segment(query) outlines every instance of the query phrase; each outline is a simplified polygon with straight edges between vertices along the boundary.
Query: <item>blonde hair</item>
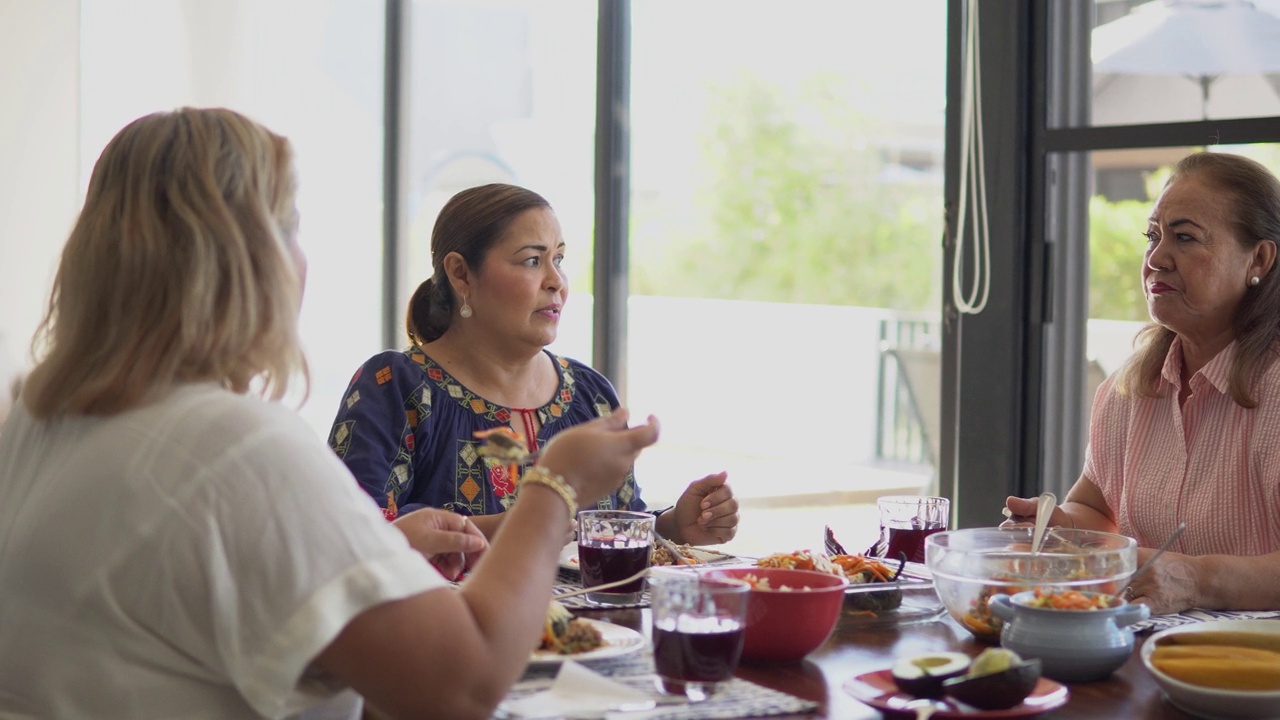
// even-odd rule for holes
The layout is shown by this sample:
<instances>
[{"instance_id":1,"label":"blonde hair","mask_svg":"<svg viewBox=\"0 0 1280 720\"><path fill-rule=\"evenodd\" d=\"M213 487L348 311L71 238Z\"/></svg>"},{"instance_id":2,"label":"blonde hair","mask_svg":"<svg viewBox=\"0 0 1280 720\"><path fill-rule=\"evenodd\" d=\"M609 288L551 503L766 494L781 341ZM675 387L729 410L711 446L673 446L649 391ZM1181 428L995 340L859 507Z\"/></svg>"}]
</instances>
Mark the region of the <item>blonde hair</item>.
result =
<instances>
[{"instance_id":1,"label":"blonde hair","mask_svg":"<svg viewBox=\"0 0 1280 720\"><path fill-rule=\"evenodd\" d=\"M1228 153L1198 152L1182 158L1174 167L1164 187L1192 175L1199 177L1223 195L1230 202L1232 230L1243 247L1252 248L1265 240L1280 242L1280 181L1263 165L1249 158ZM1249 392L1250 382L1274 360L1274 345L1280 338L1280 282L1273 268L1259 285L1247 287L1233 319L1233 331L1237 349L1229 370L1229 389L1233 400L1242 407L1252 408L1258 405ZM1158 397L1164 361L1175 337L1175 332L1156 323L1143 328L1135 339L1135 355L1118 374L1117 389L1121 394L1148 397Z\"/></svg>"},{"instance_id":2,"label":"blonde hair","mask_svg":"<svg viewBox=\"0 0 1280 720\"><path fill-rule=\"evenodd\" d=\"M45 314L32 345L34 356L46 352L23 384L23 402L37 418L68 414L113 414L147 402L150 396L182 382L216 382L236 392L247 392L255 381L261 381L260 394L277 400L285 394L291 374L298 372L309 387L308 369L296 335L302 280L290 252L297 223L292 150L287 140L230 109L184 109L140 117L121 130L107 145L94 168L82 210L63 251Z\"/></svg>"}]
</instances>

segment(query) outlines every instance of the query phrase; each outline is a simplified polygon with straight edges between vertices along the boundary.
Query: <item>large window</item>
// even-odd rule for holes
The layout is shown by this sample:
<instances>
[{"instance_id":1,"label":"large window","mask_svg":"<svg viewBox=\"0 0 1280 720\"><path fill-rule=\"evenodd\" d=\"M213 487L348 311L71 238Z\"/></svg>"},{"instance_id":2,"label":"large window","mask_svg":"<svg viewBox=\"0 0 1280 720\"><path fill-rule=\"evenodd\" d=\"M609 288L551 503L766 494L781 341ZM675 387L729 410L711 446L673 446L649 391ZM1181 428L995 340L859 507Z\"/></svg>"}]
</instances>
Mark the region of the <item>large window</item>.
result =
<instances>
[{"instance_id":1,"label":"large window","mask_svg":"<svg viewBox=\"0 0 1280 720\"><path fill-rule=\"evenodd\" d=\"M111 133L139 114L184 104L235 106L293 139L302 175L303 242L312 264L302 323L316 381L304 414L321 433L353 368L389 341L382 329L399 326L406 298L429 271L428 233L441 202L462 186L499 179L525 184L550 198L566 231L572 297L555 350L593 361L593 335L628 332L626 377L616 377L633 409L661 415L666 434L638 471L650 501L661 504L702 473L728 469L754 521L792 502L796 530L770 543L816 545L824 512L858 506L890 489L934 488L953 497L960 525L991 524L1005 493L1065 488L1080 471L1090 387L1124 360L1127 339L1144 318L1125 288L1133 252L1124 239L1169 161L1197 147L1255 153L1274 169L1280 42L1271 42L1280 0L1244 2L919 0L889 3L668 2L364 0L133 0L125 5L97 0L9 3L32 31L7 29L2 57L40 67L4 79L6 158L23 177L5 186L3 294L10 309L0 323L0 361L21 365L55 252L82 192L85 173ZM957 220L966 97L981 100L990 247L991 301L980 315L955 314L954 286L970 287L972 268L943 253L943 216ZM592 328L592 300L619 287L591 287L598 184L605 173L630 179L628 202L598 198L629 210L629 326ZM383 239L384 129L386 22L402 18L403 131L389 145L400 152L402 235ZM599 88L597 67L627 69L630 151L617 166L597 167L596 125ZM980 94L965 96L967 29L977 12ZM1159 33L1184 13L1197 31L1166 43ZM972 228L952 228L947 241L972 240ZM631 40L596 36L600 21ZM921 374L909 357L936 363ZM630 10L620 26L609 13Z\"/></svg>"},{"instance_id":2,"label":"large window","mask_svg":"<svg viewBox=\"0 0 1280 720\"><path fill-rule=\"evenodd\" d=\"M867 547L877 531L867 512L878 494L928 489L934 475L927 434L938 432L938 375L946 8L941 2L848 3L841 0L795 4L733 0L687 3L632 2L630 259L627 394L633 408L662 418L663 440L640 459L637 475L652 503L670 502L691 480L724 469L747 509L737 548L747 554L821 546L823 524L830 523L850 546ZM911 397L892 352L910 341L936 359ZM902 404L881 403L881 395L903 397ZM895 432L915 440L894 444Z\"/></svg>"},{"instance_id":3,"label":"large window","mask_svg":"<svg viewBox=\"0 0 1280 720\"><path fill-rule=\"evenodd\" d=\"M1280 116L1280 4L1274 0L1247 2L1166 2L1162 0L1094 0L1096 26L1091 33L1092 97L1091 125L1122 125Z\"/></svg>"},{"instance_id":4,"label":"large window","mask_svg":"<svg viewBox=\"0 0 1280 720\"><path fill-rule=\"evenodd\" d=\"M431 274L430 233L439 209L456 191L487 182L520 184L545 196L555 210L568 245L564 266L570 282L570 302L566 307L554 351L591 362L591 290L596 44L596 3L588 0L541 2L534 0L471 2L419 0L406 4L409 28L405 41L406 141L401 155L405 168L404 201L408 223L399 271L400 298L391 312L399 319L412 291Z\"/></svg>"},{"instance_id":5,"label":"large window","mask_svg":"<svg viewBox=\"0 0 1280 720\"><path fill-rule=\"evenodd\" d=\"M1280 156L1272 145L1251 144L1275 139L1271 118L1280 114L1280 2L1241 3L1098 0L1093 3L1056 2L1048 5L1046 30L1052 40L1045 67L1049 77L1043 135L1032 143L1033 153L1044 152L1044 236L1051 247L1049 321L1045 324L1043 358L1043 486L1063 492L1078 476L1083 462L1089 406L1098 383L1129 357L1135 332L1149 321L1139 278L1145 244L1140 235L1170 165L1186 154L1203 148L1252 155L1273 169L1280 169Z\"/></svg>"}]
</instances>

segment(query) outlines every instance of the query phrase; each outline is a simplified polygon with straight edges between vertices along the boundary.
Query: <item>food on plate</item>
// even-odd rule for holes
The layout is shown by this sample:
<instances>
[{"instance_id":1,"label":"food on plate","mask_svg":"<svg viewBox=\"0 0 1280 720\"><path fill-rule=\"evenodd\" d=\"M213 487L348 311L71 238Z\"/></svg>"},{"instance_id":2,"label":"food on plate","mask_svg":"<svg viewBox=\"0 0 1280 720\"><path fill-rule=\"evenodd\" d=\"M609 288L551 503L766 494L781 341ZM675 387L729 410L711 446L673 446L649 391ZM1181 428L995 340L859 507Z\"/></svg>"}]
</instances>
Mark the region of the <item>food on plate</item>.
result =
<instances>
[{"instance_id":1,"label":"food on plate","mask_svg":"<svg viewBox=\"0 0 1280 720\"><path fill-rule=\"evenodd\" d=\"M1202 631L1198 632L1181 632L1168 635L1160 639L1160 645L1207 645L1249 647L1280 652L1280 633L1229 631Z\"/></svg>"},{"instance_id":2,"label":"food on plate","mask_svg":"<svg viewBox=\"0 0 1280 720\"><path fill-rule=\"evenodd\" d=\"M1215 689L1271 691L1280 689L1280 653L1260 648L1234 645L1162 644L1154 650L1150 658L1151 665L1172 678L1191 684ZM1188 635L1214 633L1184 633Z\"/></svg>"},{"instance_id":3,"label":"food on plate","mask_svg":"<svg viewBox=\"0 0 1280 720\"><path fill-rule=\"evenodd\" d=\"M540 643L539 650L562 654L576 654L590 651L601 647L603 640L601 633L587 621L579 618L574 618L564 605L552 599L549 606Z\"/></svg>"},{"instance_id":4,"label":"food on plate","mask_svg":"<svg viewBox=\"0 0 1280 720\"><path fill-rule=\"evenodd\" d=\"M843 571L831 562L827 555L806 550L787 553L777 553L761 558L757 562L757 567L810 570L836 575L842 575Z\"/></svg>"},{"instance_id":5,"label":"food on plate","mask_svg":"<svg viewBox=\"0 0 1280 720\"><path fill-rule=\"evenodd\" d=\"M809 586L794 588L786 585L782 585L776 588L772 587L768 577L762 577L752 574L745 574L739 579L751 585L752 589L759 590L795 591L796 590L807 591L811 589Z\"/></svg>"},{"instance_id":6,"label":"food on plate","mask_svg":"<svg viewBox=\"0 0 1280 720\"><path fill-rule=\"evenodd\" d=\"M887 566L876 559L854 554L833 555L830 559L832 564L840 568L851 584L893 582L896 578L896 574Z\"/></svg>"},{"instance_id":7,"label":"food on plate","mask_svg":"<svg viewBox=\"0 0 1280 720\"><path fill-rule=\"evenodd\" d=\"M846 595L845 606L855 612L877 612L895 609L901 606L903 596L901 590L894 584L897 574L877 559L855 554L840 554L831 556L806 550L787 553L778 553L764 557L756 562L759 567L811 570L846 577L854 588L871 583L885 583L883 592L858 591Z\"/></svg>"},{"instance_id":8,"label":"food on plate","mask_svg":"<svg viewBox=\"0 0 1280 720\"><path fill-rule=\"evenodd\" d=\"M1091 610L1108 609L1117 606L1117 599L1111 595L1100 593L1085 593L1075 590L1047 591L1037 587L1034 599L1027 603L1028 607L1033 607L1066 610Z\"/></svg>"},{"instance_id":9,"label":"food on plate","mask_svg":"<svg viewBox=\"0 0 1280 720\"><path fill-rule=\"evenodd\" d=\"M903 592L896 582L898 573L876 559L854 554L841 554L830 557L832 564L842 571L849 581L852 588L863 588L868 585L882 585L881 589L873 590L856 589L846 595L845 606L852 611L873 613L894 610L901 606L903 599Z\"/></svg>"},{"instance_id":10,"label":"food on plate","mask_svg":"<svg viewBox=\"0 0 1280 720\"><path fill-rule=\"evenodd\" d=\"M698 558L689 545L673 545L672 546L679 554L683 562L678 561L665 546L657 545L652 552L651 560L651 564L657 566L684 564L702 564L702 560Z\"/></svg>"},{"instance_id":11,"label":"food on plate","mask_svg":"<svg viewBox=\"0 0 1280 720\"><path fill-rule=\"evenodd\" d=\"M950 652L938 652L902 658L895 662L890 671L894 682L900 690L916 697L939 698L943 697L943 681L964 674L970 665L971 659L962 653Z\"/></svg>"},{"instance_id":12,"label":"food on plate","mask_svg":"<svg viewBox=\"0 0 1280 720\"><path fill-rule=\"evenodd\" d=\"M945 680L942 685L944 694L981 710L1000 710L1012 708L1022 703L1035 687L1041 675L1041 665L1038 659L1024 660L1015 652L1002 648L987 648L975 658L964 675Z\"/></svg>"}]
</instances>

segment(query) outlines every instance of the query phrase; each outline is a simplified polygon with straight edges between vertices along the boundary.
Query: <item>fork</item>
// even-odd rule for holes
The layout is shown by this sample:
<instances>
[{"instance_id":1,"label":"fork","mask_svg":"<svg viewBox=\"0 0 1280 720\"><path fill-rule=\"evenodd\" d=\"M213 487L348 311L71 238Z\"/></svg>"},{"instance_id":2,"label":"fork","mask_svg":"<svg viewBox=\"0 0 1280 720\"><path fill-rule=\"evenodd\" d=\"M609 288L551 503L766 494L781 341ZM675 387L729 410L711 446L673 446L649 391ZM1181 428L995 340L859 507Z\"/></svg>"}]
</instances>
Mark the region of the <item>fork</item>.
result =
<instances>
[{"instance_id":1,"label":"fork","mask_svg":"<svg viewBox=\"0 0 1280 720\"><path fill-rule=\"evenodd\" d=\"M673 557L673 564L691 566L696 565L680 553L674 544L659 534L654 530L654 539Z\"/></svg>"}]
</instances>

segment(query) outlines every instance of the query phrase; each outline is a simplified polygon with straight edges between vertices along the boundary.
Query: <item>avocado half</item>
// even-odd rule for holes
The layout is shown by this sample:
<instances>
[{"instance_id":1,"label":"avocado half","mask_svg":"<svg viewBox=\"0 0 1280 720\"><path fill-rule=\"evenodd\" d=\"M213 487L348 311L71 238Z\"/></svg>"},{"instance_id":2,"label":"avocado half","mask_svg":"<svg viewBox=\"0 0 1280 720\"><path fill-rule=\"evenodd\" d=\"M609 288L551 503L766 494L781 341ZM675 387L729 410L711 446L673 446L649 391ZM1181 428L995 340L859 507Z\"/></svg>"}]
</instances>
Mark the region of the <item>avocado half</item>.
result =
<instances>
[{"instance_id":1,"label":"avocado half","mask_svg":"<svg viewBox=\"0 0 1280 720\"><path fill-rule=\"evenodd\" d=\"M970 666L970 658L966 655L954 652L938 652L902 658L895 662L891 669L892 678L900 690L915 697L938 698L943 697L943 683L950 678L962 676Z\"/></svg>"},{"instance_id":2,"label":"avocado half","mask_svg":"<svg viewBox=\"0 0 1280 720\"><path fill-rule=\"evenodd\" d=\"M999 710L1012 708L1022 703L1033 690L1041 675L1041 664L1039 659L1023 660L1015 653L1009 650L992 648L985 651L972 663L969 674L944 680L942 689L943 693L973 707L985 710Z\"/></svg>"}]
</instances>

